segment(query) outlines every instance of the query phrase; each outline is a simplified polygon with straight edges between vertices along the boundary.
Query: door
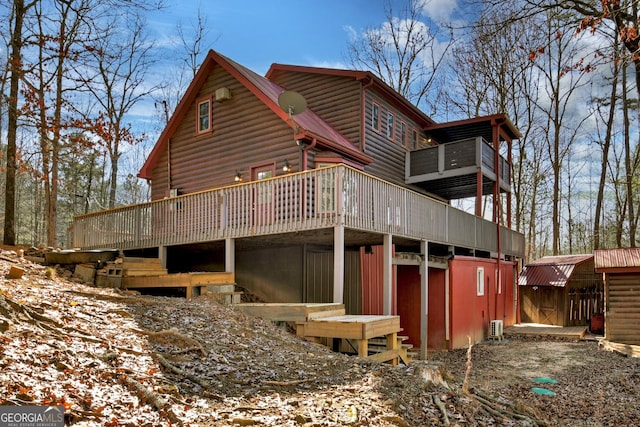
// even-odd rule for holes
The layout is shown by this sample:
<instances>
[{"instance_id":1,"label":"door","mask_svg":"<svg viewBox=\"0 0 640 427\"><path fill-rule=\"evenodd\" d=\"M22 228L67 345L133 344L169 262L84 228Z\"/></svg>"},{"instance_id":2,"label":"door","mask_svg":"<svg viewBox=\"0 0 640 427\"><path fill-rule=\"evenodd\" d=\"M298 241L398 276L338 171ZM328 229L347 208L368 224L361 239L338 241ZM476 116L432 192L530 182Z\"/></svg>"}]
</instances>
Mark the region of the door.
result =
<instances>
[{"instance_id":1,"label":"door","mask_svg":"<svg viewBox=\"0 0 640 427\"><path fill-rule=\"evenodd\" d=\"M273 197L274 197L273 185L271 181L268 181L257 184L253 194L253 213L252 222L253 226L259 226L271 224L274 217L273 211L274 207ZM264 181L269 179L275 177L275 162L262 165L251 168L251 181Z\"/></svg>"},{"instance_id":2,"label":"door","mask_svg":"<svg viewBox=\"0 0 640 427\"><path fill-rule=\"evenodd\" d=\"M421 278L418 265L397 265L397 311L400 318L400 324L403 330L402 334L409 337L406 342L419 349L421 341Z\"/></svg>"}]
</instances>

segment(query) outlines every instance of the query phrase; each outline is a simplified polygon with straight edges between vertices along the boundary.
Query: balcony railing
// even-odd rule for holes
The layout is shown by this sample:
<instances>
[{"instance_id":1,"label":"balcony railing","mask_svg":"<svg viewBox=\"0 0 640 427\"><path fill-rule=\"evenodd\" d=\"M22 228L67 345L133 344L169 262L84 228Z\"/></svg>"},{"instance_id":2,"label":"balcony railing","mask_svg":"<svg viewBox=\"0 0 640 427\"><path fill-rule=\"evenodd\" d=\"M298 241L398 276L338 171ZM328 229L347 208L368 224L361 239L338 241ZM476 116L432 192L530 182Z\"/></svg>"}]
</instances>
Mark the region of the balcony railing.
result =
<instances>
[{"instance_id":1,"label":"balcony railing","mask_svg":"<svg viewBox=\"0 0 640 427\"><path fill-rule=\"evenodd\" d=\"M488 251L498 251L498 233L495 224L420 194L392 184L346 166L340 165L232 186L78 216L73 224L73 246L85 249L112 247L123 249L134 249L212 241L216 240L312 230L343 225L347 228L424 240ZM524 256L524 240L522 235L506 228L501 227L501 250L505 255Z\"/></svg>"},{"instance_id":2,"label":"balcony railing","mask_svg":"<svg viewBox=\"0 0 640 427\"><path fill-rule=\"evenodd\" d=\"M493 146L481 137L477 137L424 148L407 153L407 159L406 182L410 184L425 183L425 189L429 182L433 183L432 191L445 197L452 198L470 197L476 195L476 186L469 183L471 179L475 180L478 170L491 182L496 182L495 153ZM503 191L510 192L511 186L510 163L503 157L499 155L498 160L499 164L498 173L500 180L500 186ZM492 191L490 186L485 186L484 193ZM462 186L457 190L455 189L456 185ZM467 176L469 179L460 178ZM439 192L438 186L442 187Z\"/></svg>"}]
</instances>

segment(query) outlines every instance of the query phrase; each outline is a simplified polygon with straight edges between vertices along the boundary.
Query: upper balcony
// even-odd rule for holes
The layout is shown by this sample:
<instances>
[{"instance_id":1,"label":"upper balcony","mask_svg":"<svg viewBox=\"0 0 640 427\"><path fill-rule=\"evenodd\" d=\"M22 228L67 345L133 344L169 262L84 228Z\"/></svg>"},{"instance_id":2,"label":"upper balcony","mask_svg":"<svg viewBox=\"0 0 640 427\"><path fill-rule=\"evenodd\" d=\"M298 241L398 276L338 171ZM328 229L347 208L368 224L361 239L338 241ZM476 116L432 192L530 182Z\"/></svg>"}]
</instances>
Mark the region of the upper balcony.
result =
<instances>
[{"instance_id":1,"label":"upper balcony","mask_svg":"<svg viewBox=\"0 0 640 427\"><path fill-rule=\"evenodd\" d=\"M493 194L493 186L495 182L499 182L500 192L511 193L511 165L504 157L498 156L498 168L496 168L496 154L492 145L480 136L411 151L407 153L405 180L407 184L413 184L448 200L458 199L477 196L479 188L478 181L482 180L480 185L482 195Z\"/></svg>"}]
</instances>

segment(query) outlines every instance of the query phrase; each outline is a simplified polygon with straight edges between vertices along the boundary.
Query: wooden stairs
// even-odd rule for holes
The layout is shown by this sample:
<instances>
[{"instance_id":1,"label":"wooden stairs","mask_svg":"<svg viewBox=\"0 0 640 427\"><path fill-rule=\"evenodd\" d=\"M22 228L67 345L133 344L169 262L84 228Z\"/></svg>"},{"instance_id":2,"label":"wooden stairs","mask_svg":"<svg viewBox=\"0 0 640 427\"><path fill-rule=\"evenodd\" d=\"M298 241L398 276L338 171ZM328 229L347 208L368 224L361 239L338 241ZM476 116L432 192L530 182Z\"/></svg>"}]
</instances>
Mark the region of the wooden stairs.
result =
<instances>
[{"instance_id":1,"label":"wooden stairs","mask_svg":"<svg viewBox=\"0 0 640 427\"><path fill-rule=\"evenodd\" d=\"M413 345L408 343L403 343L410 338L406 336L397 335L397 349L391 350L391 354L387 348L387 343L385 339L381 338L374 338L369 340L368 345L368 358L374 360L383 362L388 360L390 356L395 356L397 353L397 357L406 365L414 358L415 353L411 351L413 349Z\"/></svg>"},{"instance_id":2,"label":"wooden stairs","mask_svg":"<svg viewBox=\"0 0 640 427\"><path fill-rule=\"evenodd\" d=\"M162 267L160 259L156 258L128 257L123 257L107 263L100 269L95 270L95 266L91 264L84 264L76 266L76 274L85 277L91 277L91 269L94 269L94 282L96 286L126 289L173 288L184 288L186 298L190 298L205 294L209 295L222 304L237 304L241 302L242 292L237 292L235 288L235 280L234 273L228 272L198 272L169 274L166 269Z\"/></svg>"},{"instance_id":3,"label":"wooden stairs","mask_svg":"<svg viewBox=\"0 0 640 427\"><path fill-rule=\"evenodd\" d=\"M245 314L270 320L276 322L290 322L295 324L297 335L307 340L327 345L337 351L351 353L355 352L359 357L365 357L381 362L387 362L395 365L399 363L407 364L412 360L414 355L410 352L412 345L404 343L409 337L397 335L401 330L398 316L374 315L346 315L344 305L335 303L242 303L236 307Z\"/></svg>"}]
</instances>

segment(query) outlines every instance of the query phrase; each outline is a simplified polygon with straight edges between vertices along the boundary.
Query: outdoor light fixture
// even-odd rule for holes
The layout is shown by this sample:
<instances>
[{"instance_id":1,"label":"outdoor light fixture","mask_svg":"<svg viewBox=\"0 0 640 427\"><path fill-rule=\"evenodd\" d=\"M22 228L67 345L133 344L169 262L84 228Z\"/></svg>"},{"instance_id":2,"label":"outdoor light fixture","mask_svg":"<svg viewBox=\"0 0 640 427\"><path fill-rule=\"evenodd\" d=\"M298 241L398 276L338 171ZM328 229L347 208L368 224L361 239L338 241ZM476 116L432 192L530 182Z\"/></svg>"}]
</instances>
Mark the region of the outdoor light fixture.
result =
<instances>
[{"instance_id":1,"label":"outdoor light fixture","mask_svg":"<svg viewBox=\"0 0 640 427\"><path fill-rule=\"evenodd\" d=\"M291 172L291 167L288 161L288 160L285 159L284 164L282 169L284 173L287 173Z\"/></svg>"},{"instance_id":2,"label":"outdoor light fixture","mask_svg":"<svg viewBox=\"0 0 640 427\"><path fill-rule=\"evenodd\" d=\"M237 170L234 179L235 182L242 182L243 180L241 173L238 171Z\"/></svg>"}]
</instances>

